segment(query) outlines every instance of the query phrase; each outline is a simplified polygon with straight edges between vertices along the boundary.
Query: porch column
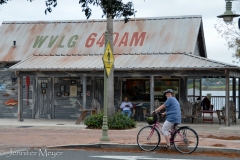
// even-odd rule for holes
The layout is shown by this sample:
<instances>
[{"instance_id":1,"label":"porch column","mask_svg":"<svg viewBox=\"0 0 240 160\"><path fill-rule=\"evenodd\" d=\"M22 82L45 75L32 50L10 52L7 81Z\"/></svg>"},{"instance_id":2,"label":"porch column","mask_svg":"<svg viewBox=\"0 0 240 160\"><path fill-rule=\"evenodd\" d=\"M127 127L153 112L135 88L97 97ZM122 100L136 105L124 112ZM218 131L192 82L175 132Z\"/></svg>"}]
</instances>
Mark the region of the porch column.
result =
<instances>
[{"instance_id":1,"label":"porch column","mask_svg":"<svg viewBox=\"0 0 240 160\"><path fill-rule=\"evenodd\" d=\"M193 103L195 100L195 77L193 80Z\"/></svg>"},{"instance_id":2,"label":"porch column","mask_svg":"<svg viewBox=\"0 0 240 160\"><path fill-rule=\"evenodd\" d=\"M225 123L227 123L224 125L229 126L230 126L229 119L229 111L230 113L229 104L229 71L227 70L225 70L226 84L225 91L226 89L226 96L225 100L226 108L225 106L226 115L226 119Z\"/></svg>"},{"instance_id":3,"label":"porch column","mask_svg":"<svg viewBox=\"0 0 240 160\"><path fill-rule=\"evenodd\" d=\"M200 99L202 102L202 78L200 78Z\"/></svg>"},{"instance_id":4,"label":"porch column","mask_svg":"<svg viewBox=\"0 0 240 160\"><path fill-rule=\"evenodd\" d=\"M83 96L82 94L83 98L83 109L86 109L86 96L87 84L86 75L83 75L82 78L82 84L83 94L82 92Z\"/></svg>"},{"instance_id":5,"label":"porch column","mask_svg":"<svg viewBox=\"0 0 240 160\"><path fill-rule=\"evenodd\" d=\"M33 102L32 115L32 119L35 119L36 113L36 107L37 109L36 104L37 101L36 96L37 92L37 88L36 85L37 87L36 77L31 77L33 84L32 98ZM19 88L19 85L18 86Z\"/></svg>"},{"instance_id":6,"label":"porch column","mask_svg":"<svg viewBox=\"0 0 240 160\"><path fill-rule=\"evenodd\" d=\"M23 78L24 77L20 76L20 73L17 73L18 83L18 119L19 123L21 121L23 121L23 88L22 84Z\"/></svg>"},{"instance_id":7,"label":"porch column","mask_svg":"<svg viewBox=\"0 0 240 160\"><path fill-rule=\"evenodd\" d=\"M55 93L55 90L54 92L55 86L54 88L55 82L55 77L52 77L51 80L51 89L52 91L51 100L52 98L51 103L51 119L55 119L55 95L54 97Z\"/></svg>"},{"instance_id":8,"label":"porch column","mask_svg":"<svg viewBox=\"0 0 240 160\"><path fill-rule=\"evenodd\" d=\"M151 113L155 110L154 105L154 77L152 74L150 77L150 105L151 109L150 107L150 113Z\"/></svg>"},{"instance_id":9,"label":"porch column","mask_svg":"<svg viewBox=\"0 0 240 160\"><path fill-rule=\"evenodd\" d=\"M233 101L236 105L236 78L234 76L232 86L233 97Z\"/></svg>"},{"instance_id":10,"label":"porch column","mask_svg":"<svg viewBox=\"0 0 240 160\"><path fill-rule=\"evenodd\" d=\"M238 119L240 119L240 78L238 78Z\"/></svg>"}]
</instances>

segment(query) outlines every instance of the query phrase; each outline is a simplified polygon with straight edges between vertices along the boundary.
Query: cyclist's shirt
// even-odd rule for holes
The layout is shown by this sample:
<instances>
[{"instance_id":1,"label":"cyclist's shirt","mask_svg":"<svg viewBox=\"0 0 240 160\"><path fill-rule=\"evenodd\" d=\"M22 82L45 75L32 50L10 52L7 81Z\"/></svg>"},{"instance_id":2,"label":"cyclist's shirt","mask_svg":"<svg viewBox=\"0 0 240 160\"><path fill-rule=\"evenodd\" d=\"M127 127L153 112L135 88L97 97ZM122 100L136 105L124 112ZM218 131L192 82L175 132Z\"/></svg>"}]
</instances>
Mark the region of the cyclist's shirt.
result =
<instances>
[{"instance_id":1,"label":"cyclist's shirt","mask_svg":"<svg viewBox=\"0 0 240 160\"><path fill-rule=\"evenodd\" d=\"M176 123L180 124L181 122L181 114L180 105L176 98L174 97L171 97L167 98L167 99L165 103L164 103L166 107L166 117L167 121L171 122L172 123Z\"/></svg>"}]
</instances>

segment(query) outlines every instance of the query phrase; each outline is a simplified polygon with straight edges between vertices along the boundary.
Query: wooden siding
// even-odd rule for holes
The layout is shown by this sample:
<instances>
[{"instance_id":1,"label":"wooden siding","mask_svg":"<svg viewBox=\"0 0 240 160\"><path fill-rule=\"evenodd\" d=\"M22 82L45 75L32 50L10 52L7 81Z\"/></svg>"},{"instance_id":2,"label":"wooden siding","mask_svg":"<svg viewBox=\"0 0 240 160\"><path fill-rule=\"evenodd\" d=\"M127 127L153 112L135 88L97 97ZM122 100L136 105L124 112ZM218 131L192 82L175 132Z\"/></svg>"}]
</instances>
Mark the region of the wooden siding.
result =
<instances>
[{"instance_id":1,"label":"wooden siding","mask_svg":"<svg viewBox=\"0 0 240 160\"><path fill-rule=\"evenodd\" d=\"M18 105L13 106L9 106L5 105L5 102L10 99L18 100L18 86L17 81L16 79L16 83L12 83L11 76L11 75L16 73L9 71L6 70L8 69L0 69L0 118L17 118L18 116ZM32 114L32 106L33 108L32 101L32 85L29 86L29 105L27 105L27 92L26 81L26 77L23 77L23 101L23 118L31 118ZM32 81L30 81L30 84L32 84ZM9 96L6 95L8 94Z\"/></svg>"}]
</instances>

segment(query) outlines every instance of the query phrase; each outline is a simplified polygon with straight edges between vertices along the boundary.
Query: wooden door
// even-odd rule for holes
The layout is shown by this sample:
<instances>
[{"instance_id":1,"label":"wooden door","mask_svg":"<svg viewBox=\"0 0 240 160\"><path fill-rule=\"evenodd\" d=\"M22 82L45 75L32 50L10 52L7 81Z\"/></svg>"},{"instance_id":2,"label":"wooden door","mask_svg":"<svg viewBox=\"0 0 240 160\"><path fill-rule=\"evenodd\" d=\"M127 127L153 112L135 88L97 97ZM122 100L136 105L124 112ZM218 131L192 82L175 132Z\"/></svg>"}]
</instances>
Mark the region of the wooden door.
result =
<instances>
[{"instance_id":1,"label":"wooden door","mask_svg":"<svg viewBox=\"0 0 240 160\"><path fill-rule=\"evenodd\" d=\"M51 119L52 117L52 83L52 79L50 78L37 78L36 81L36 100L34 116L36 118L44 118Z\"/></svg>"}]
</instances>

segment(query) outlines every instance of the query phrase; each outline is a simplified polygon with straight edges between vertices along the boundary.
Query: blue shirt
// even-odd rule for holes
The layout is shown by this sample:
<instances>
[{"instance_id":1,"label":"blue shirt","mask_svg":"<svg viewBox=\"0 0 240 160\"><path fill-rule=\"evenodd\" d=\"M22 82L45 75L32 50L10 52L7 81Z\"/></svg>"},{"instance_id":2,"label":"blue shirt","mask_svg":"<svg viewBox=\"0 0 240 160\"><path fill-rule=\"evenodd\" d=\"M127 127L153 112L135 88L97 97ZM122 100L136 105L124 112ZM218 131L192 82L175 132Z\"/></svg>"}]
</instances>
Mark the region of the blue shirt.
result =
<instances>
[{"instance_id":1,"label":"blue shirt","mask_svg":"<svg viewBox=\"0 0 240 160\"><path fill-rule=\"evenodd\" d=\"M167 121L171 122L172 123L176 123L180 124L181 122L181 114L180 105L176 98L174 97L171 97L167 98L167 99L165 103L164 103L166 107L166 117Z\"/></svg>"}]
</instances>

